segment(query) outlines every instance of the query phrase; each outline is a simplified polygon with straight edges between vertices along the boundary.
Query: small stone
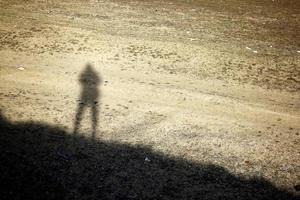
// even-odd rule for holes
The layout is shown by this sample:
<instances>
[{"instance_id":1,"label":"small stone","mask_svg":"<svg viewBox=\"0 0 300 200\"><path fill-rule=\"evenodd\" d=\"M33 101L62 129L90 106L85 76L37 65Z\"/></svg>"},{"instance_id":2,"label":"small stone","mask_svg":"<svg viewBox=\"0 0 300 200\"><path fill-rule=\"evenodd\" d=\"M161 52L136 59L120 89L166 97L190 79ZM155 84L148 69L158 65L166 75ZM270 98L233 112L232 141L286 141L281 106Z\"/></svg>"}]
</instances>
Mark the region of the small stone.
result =
<instances>
[{"instance_id":1,"label":"small stone","mask_svg":"<svg viewBox=\"0 0 300 200\"><path fill-rule=\"evenodd\" d=\"M145 157L145 162L150 162L151 160L147 157Z\"/></svg>"},{"instance_id":2,"label":"small stone","mask_svg":"<svg viewBox=\"0 0 300 200\"><path fill-rule=\"evenodd\" d=\"M246 165L251 165L251 162L248 160L246 160L244 161Z\"/></svg>"}]
</instances>

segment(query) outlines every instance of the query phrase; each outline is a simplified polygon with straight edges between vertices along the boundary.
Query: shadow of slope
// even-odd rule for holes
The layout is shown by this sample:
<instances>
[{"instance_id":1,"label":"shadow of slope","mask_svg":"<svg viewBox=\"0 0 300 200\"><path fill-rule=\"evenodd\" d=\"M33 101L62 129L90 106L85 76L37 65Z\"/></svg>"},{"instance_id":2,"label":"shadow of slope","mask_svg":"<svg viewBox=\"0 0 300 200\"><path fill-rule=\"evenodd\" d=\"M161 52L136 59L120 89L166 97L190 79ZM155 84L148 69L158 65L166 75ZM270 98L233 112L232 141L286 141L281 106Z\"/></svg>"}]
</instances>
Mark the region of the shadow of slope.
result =
<instances>
[{"instance_id":1,"label":"shadow of slope","mask_svg":"<svg viewBox=\"0 0 300 200\"><path fill-rule=\"evenodd\" d=\"M101 141L95 141L77 135L75 139L61 128L41 123L32 122L12 123L1 116L0 121L0 138L1 162L0 169L1 199L123 199L273 199L293 199L292 195L284 191L279 190L263 179L244 180L229 173L221 166L198 164L178 158L171 158L155 152L148 147L135 147L123 144ZM146 156L151 159L150 163L145 161Z\"/></svg>"}]
</instances>

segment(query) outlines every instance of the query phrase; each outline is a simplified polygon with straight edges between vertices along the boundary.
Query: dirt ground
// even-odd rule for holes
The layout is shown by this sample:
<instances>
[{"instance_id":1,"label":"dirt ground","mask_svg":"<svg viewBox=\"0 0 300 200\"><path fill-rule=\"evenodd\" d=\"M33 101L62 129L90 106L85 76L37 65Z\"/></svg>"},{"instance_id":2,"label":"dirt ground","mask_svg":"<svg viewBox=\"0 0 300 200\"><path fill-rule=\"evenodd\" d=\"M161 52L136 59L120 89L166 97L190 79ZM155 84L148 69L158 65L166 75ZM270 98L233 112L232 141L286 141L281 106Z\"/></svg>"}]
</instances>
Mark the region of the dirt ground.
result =
<instances>
[{"instance_id":1,"label":"dirt ground","mask_svg":"<svg viewBox=\"0 0 300 200\"><path fill-rule=\"evenodd\" d=\"M271 199L274 190L286 192L290 195L299 195L300 170L300 2L296 0L190 0L140 1L78 0L44 0L0 0L0 92L1 128L2 159L2 171L19 165L17 157L12 158L10 153L21 144L27 147L15 152L29 157L44 148L54 161L56 156L73 161L67 163L86 163L86 168L79 169L80 173L97 172L89 168L89 161L93 166L106 159L109 164L104 165L108 175L111 166L125 166L132 158L135 163L133 168L116 170L107 178L95 178L93 174L85 177L83 184L92 176L94 183L101 181L105 184L101 198L110 199L198 199L217 199L223 195L232 199ZM202 170L214 174L217 168L222 170L215 174L214 180L220 178L225 182L235 181L240 185L252 180L261 180L273 189L260 197L248 195L247 191L254 195L261 193L259 184L249 186L242 194L228 186L228 190L213 189L212 184L199 174L193 179L188 176L188 169L181 165L191 165L192 174ZM72 187L60 177L58 190L67 199L91 199L97 196L93 185L82 191L76 186ZM92 140L98 144L79 145L75 151L92 152L92 158L77 157L74 149L67 153L62 153L58 150L52 155L51 145L63 146L71 140L65 139L73 136L84 141ZM58 132L65 136L54 145L53 140L43 140L43 147L38 146L39 140L34 139L36 133L50 135ZM147 189L147 182L143 182L144 187L136 183L149 171L156 175L152 186ZM159 163L165 163L173 170L170 176L174 187L166 189L168 176L158 175L165 170ZM179 190L185 179L195 190ZM127 182L122 179L122 170L130 177ZM36 166L46 168L53 162L47 162ZM201 187L192 181L203 178ZM208 194L198 191L200 187L207 189ZM51 177L52 170L45 170L47 177ZM37 151L27 151L31 144ZM38 188L27 188L32 194ZM67 171L66 167L63 162L58 165ZM56 197L49 195L49 191L40 190L47 193L49 199ZM11 197L18 191L5 194ZM209 196L217 191L218 196ZM135 177L129 176L130 173L136 173ZM38 159L46 155L38 154ZM13 143L14 138L21 141ZM233 178L224 178L225 174ZM15 159L17 163L8 162ZM45 127L38 132L39 127ZM120 186L125 190L119 191Z\"/></svg>"}]
</instances>

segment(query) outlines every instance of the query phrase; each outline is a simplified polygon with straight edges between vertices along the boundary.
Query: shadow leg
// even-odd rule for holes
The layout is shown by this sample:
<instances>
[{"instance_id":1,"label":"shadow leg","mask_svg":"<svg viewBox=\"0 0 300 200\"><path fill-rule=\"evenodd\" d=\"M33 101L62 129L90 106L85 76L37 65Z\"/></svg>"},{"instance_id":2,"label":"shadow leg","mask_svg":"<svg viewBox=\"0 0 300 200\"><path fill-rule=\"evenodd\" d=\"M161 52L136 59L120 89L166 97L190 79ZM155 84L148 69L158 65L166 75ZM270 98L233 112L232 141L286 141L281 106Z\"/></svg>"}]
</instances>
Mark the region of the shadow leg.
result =
<instances>
[{"instance_id":1,"label":"shadow leg","mask_svg":"<svg viewBox=\"0 0 300 200\"><path fill-rule=\"evenodd\" d=\"M74 129L73 134L76 135L78 131L80 125L80 121L81 122L84 109L85 105L83 104L79 104L78 107L74 123Z\"/></svg>"},{"instance_id":2,"label":"shadow leg","mask_svg":"<svg viewBox=\"0 0 300 200\"><path fill-rule=\"evenodd\" d=\"M93 103L92 108L91 106L92 112L92 130L93 130L92 134L92 138L94 139L97 131L98 121L98 113L99 115L98 107L96 103Z\"/></svg>"}]
</instances>

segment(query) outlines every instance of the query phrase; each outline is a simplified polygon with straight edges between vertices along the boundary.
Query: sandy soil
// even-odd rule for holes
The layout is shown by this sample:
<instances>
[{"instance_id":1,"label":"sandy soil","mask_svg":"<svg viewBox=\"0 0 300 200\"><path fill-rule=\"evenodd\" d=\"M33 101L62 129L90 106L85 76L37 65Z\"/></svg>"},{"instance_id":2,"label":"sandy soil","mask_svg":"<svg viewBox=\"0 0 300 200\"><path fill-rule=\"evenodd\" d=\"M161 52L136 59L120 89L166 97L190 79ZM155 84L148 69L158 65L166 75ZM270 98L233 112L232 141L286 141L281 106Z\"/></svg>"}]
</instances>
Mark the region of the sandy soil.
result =
<instances>
[{"instance_id":1,"label":"sandy soil","mask_svg":"<svg viewBox=\"0 0 300 200\"><path fill-rule=\"evenodd\" d=\"M97 106L88 106L78 126L80 134L87 138L92 137L93 122L98 121L94 137L97 141L122 144L132 147L144 146L165 156L200 164L211 164L222 167L229 173L246 179L256 177L262 178L280 189L296 194L295 186L300 184L300 92L300 3L296 0L281 1L277 0L247 1L230 0L168 1L78 1L0 0L0 105L1 113L10 123L29 122L37 122L59 127L72 136L79 106L84 104L82 95L85 89L79 79L89 63L99 79L99 95L91 97L87 95ZM99 111L93 114L95 108Z\"/></svg>"}]
</instances>

